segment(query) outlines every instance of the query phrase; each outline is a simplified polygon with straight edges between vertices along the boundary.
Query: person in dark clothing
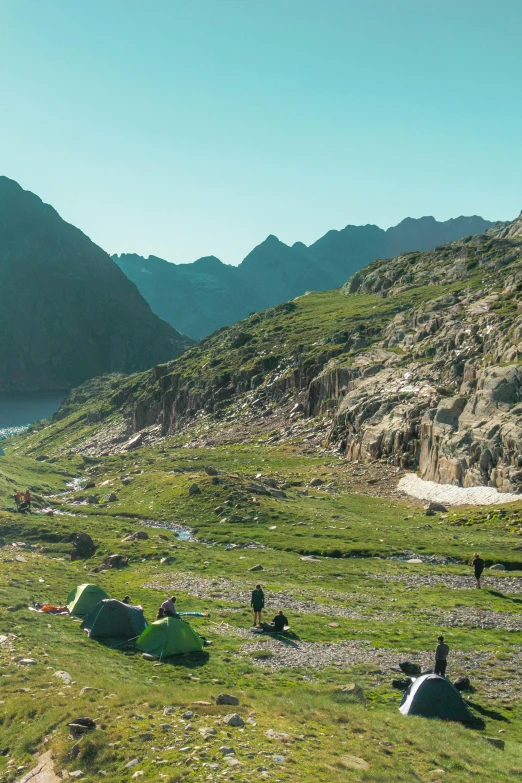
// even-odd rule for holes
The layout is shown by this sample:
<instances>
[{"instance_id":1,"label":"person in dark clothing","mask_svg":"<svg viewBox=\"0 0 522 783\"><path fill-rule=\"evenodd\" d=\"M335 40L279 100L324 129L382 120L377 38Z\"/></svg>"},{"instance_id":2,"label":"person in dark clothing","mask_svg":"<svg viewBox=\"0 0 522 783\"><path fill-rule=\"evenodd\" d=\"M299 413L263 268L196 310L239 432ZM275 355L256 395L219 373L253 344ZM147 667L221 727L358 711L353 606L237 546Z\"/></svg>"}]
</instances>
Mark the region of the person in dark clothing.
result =
<instances>
[{"instance_id":1,"label":"person in dark clothing","mask_svg":"<svg viewBox=\"0 0 522 783\"><path fill-rule=\"evenodd\" d=\"M130 596L127 595L123 598L122 603L129 605L131 604L131 600Z\"/></svg>"},{"instance_id":2,"label":"person in dark clothing","mask_svg":"<svg viewBox=\"0 0 522 783\"><path fill-rule=\"evenodd\" d=\"M449 653L449 647L444 641L444 636L438 636L438 642L435 653L435 666L434 673L443 677L445 676L446 669L447 665L447 657Z\"/></svg>"},{"instance_id":3,"label":"person in dark clothing","mask_svg":"<svg viewBox=\"0 0 522 783\"><path fill-rule=\"evenodd\" d=\"M481 589L481 584L480 579L485 566L484 562L478 553L474 552L472 564L474 568L475 577L477 584L477 588Z\"/></svg>"},{"instance_id":4,"label":"person in dark clothing","mask_svg":"<svg viewBox=\"0 0 522 783\"><path fill-rule=\"evenodd\" d=\"M251 606L253 610L254 614L254 618L253 627L257 627L261 625L262 619L262 611L265 604L265 600L264 593L260 584L257 584L251 595Z\"/></svg>"},{"instance_id":5,"label":"person in dark clothing","mask_svg":"<svg viewBox=\"0 0 522 783\"><path fill-rule=\"evenodd\" d=\"M280 610L273 620L272 623L276 632L282 632L286 626L290 625L289 624L288 620L281 610Z\"/></svg>"}]
</instances>

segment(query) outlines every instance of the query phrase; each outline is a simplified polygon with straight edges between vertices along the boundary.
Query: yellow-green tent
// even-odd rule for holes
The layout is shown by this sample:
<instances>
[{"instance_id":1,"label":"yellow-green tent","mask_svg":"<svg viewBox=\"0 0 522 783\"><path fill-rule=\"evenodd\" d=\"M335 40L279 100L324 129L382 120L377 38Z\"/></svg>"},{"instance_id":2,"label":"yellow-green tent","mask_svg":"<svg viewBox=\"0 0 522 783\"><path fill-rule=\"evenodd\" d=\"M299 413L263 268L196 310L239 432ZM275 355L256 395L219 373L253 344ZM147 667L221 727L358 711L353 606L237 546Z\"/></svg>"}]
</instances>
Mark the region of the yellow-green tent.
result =
<instances>
[{"instance_id":1,"label":"yellow-green tent","mask_svg":"<svg viewBox=\"0 0 522 783\"><path fill-rule=\"evenodd\" d=\"M101 601L108 598L108 596L103 589L93 584L82 584L71 591L67 599L67 608L71 614L81 617L85 616Z\"/></svg>"}]
</instances>

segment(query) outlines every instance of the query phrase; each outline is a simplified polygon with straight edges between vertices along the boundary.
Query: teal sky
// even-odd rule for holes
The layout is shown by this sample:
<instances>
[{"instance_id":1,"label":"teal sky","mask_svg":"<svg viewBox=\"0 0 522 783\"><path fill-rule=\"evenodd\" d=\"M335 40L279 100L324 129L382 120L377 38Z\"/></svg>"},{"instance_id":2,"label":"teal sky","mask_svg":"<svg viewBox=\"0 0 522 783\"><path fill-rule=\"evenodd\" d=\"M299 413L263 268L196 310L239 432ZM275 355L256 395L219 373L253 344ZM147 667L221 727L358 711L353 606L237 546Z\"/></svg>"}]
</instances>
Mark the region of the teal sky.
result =
<instances>
[{"instance_id":1,"label":"teal sky","mask_svg":"<svg viewBox=\"0 0 522 783\"><path fill-rule=\"evenodd\" d=\"M108 251L159 255L173 261L190 261L208 253L235 264L271 232L286 242L312 242L328 230L350 224L375 223L385 228L408 216L434 215L438 220L470 213L493 219L513 219L522 207L522 45L522 2L516 0L104 0L0 0L0 62L1 70L0 171L36 193Z\"/></svg>"}]
</instances>

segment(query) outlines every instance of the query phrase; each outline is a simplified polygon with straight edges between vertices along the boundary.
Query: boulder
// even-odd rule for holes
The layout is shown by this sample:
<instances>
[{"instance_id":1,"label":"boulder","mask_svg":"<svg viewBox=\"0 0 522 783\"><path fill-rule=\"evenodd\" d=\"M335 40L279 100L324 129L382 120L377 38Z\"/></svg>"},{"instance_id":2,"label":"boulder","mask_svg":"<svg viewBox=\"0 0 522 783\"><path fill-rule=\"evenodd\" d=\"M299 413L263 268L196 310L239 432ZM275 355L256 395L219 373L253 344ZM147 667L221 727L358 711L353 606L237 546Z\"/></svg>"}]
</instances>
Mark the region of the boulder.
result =
<instances>
[{"instance_id":1,"label":"boulder","mask_svg":"<svg viewBox=\"0 0 522 783\"><path fill-rule=\"evenodd\" d=\"M366 705L366 699L363 688L359 685L355 683L351 683L344 686L341 686L340 691L341 693L349 695L353 697L361 703L361 704Z\"/></svg>"},{"instance_id":2,"label":"boulder","mask_svg":"<svg viewBox=\"0 0 522 783\"><path fill-rule=\"evenodd\" d=\"M404 674L410 675L417 676L421 674L421 669L420 665L407 661L399 663L399 667Z\"/></svg>"},{"instance_id":3,"label":"boulder","mask_svg":"<svg viewBox=\"0 0 522 783\"><path fill-rule=\"evenodd\" d=\"M129 534L122 539L122 543L123 542L138 540L148 540L150 535L145 531L136 531L135 533Z\"/></svg>"},{"instance_id":4,"label":"boulder","mask_svg":"<svg viewBox=\"0 0 522 783\"><path fill-rule=\"evenodd\" d=\"M113 554L106 557L99 568L101 569L99 570L115 568L120 568L124 567L128 565L128 559L119 554Z\"/></svg>"},{"instance_id":5,"label":"boulder","mask_svg":"<svg viewBox=\"0 0 522 783\"><path fill-rule=\"evenodd\" d=\"M465 691L470 689L470 679L466 676L460 676L455 680L453 684L456 689L460 691Z\"/></svg>"},{"instance_id":6,"label":"boulder","mask_svg":"<svg viewBox=\"0 0 522 783\"><path fill-rule=\"evenodd\" d=\"M392 688L403 691L407 689L412 682L411 678L408 677L404 678L396 678L391 681Z\"/></svg>"},{"instance_id":7,"label":"boulder","mask_svg":"<svg viewBox=\"0 0 522 783\"><path fill-rule=\"evenodd\" d=\"M114 493L111 493L105 496L104 497L104 501L109 502L115 502L118 500L118 496Z\"/></svg>"},{"instance_id":8,"label":"boulder","mask_svg":"<svg viewBox=\"0 0 522 783\"><path fill-rule=\"evenodd\" d=\"M205 473L210 476L216 476L218 475L218 471L214 468L211 466L206 466L204 469Z\"/></svg>"},{"instance_id":9,"label":"boulder","mask_svg":"<svg viewBox=\"0 0 522 783\"><path fill-rule=\"evenodd\" d=\"M53 676L59 679L67 685L69 685L72 681L72 677L68 672L59 670L59 671L54 672Z\"/></svg>"},{"instance_id":10,"label":"boulder","mask_svg":"<svg viewBox=\"0 0 522 783\"><path fill-rule=\"evenodd\" d=\"M223 718L223 723L231 727L244 727L245 723L241 716L237 713L233 713L228 715Z\"/></svg>"},{"instance_id":11,"label":"boulder","mask_svg":"<svg viewBox=\"0 0 522 783\"><path fill-rule=\"evenodd\" d=\"M189 491L189 496L193 496L199 494L201 494L201 490L198 485L194 483L189 488L188 493Z\"/></svg>"},{"instance_id":12,"label":"boulder","mask_svg":"<svg viewBox=\"0 0 522 783\"><path fill-rule=\"evenodd\" d=\"M233 695L224 693L218 695L216 699L216 704L221 705L228 705L235 706L239 705L239 698Z\"/></svg>"},{"instance_id":13,"label":"boulder","mask_svg":"<svg viewBox=\"0 0 522 783\"><path fill-rule=\"evenodd\" d=\"M499 749L500 749L504 750L505 744L504 740L498 738L486 736L483 736L483 739L490 744Z\"/></svg>"},{"instance_id":14,"label":"boulder","mask_svg":"<svg viewBox=\"0 0 522 783\"><path fill-rule=\"evenodd\" d=\"M98 504L99 502L99 497L96 495L89 495L87 498L88 505L89 504Z\"/></svg>"},{"instance_id":15,"label":"boulder","mask_svg":"<svg viewBox=\"0 0 522 783\"><path fill-rule=\"evenodd\" d=\"M317 478L312 479L309 483L310 486L314 487L318 487L324 484L323 480L317 477Z\"/></svg>"},{"instance_id":16,"label":"boulder","mask_svg":"<svg viewBox=\"0 0 522 783\"><path fill-rule=\"evenodd\" d=\"M448 511L448 509L442 504L437 502L431 501L433 502L430 502L427 508L432 511L436 512L440 512L444 513Z\"/></svg>"},{"instance_id":17,"label":"boulder","mask_svg":"<svg viewBox=\"0 0 522 783\"><path fill-rule=\"evenodd\" d=\"M72 541L73 547L71 553L71 560L86 559L92 557L96 550L96 546L88 533L78 532L74 534Z\"/></svg>"},{"instance_id":18,"label":"boulder","mask_svg":"<svg viewBox=\"0 0 522 783\"><path fill-rule=\"evenodd\" d=\"M507 571L507 569L505 565L499 563L491 565L489 569L489 570L502 571Z\"/></svg>"},{"instance_id":19,"label":"boulder","mask_svg":"<svg viewBox=\"0 0 522 783\"><path fill-rule=\"evenodd\" d=\"M249 572L255 572L264 570L262 565L260 564L258 564L248 569Z\"/></svg>"}]
</instances>

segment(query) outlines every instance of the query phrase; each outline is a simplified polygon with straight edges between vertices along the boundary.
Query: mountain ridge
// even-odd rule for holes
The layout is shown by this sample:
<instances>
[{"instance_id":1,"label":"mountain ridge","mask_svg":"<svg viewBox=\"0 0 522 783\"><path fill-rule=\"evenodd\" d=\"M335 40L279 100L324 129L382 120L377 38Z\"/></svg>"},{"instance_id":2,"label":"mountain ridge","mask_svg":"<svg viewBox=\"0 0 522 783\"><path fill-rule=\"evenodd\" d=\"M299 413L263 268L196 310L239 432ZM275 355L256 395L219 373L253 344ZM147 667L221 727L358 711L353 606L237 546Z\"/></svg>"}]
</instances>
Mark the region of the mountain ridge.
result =
<instances>
[{"instance_id":1,"label":"mountain ridge","mask_svg":"<svg viewBox=\"0 0 522 783\"><path fill-rule=\"evenodd\" d=\"M238 266L229 265L212 255L193 262L174 264L154 256L145 258L136 254L116 255L112 258L136 285L156 313L183 332L199 340L221 327L231 325L254 311L265 309L303 294L308 290L328 290L341 286L354 273L375 259L392 257L402 252L430 250L440 244L484 231L496 224L477 216L453 218L440 222L431 216L406 218L398 224L385 230L373 224L361 226L348 225L339 230L333 229L308 246L298 241L289 246L272 233L252 249ZM170 265L159 272L158 260ZM199 277L203 269L209 277L202 281ZM212 263L200 264L206 259L213 259Z\"/></svg>"},{"instance_id":2,"label":"mountain ridge","mask_svg":"<svg viewBox=\"0 0 522 783\"><path fill-rule=\"evenodd\" d=\"M182 350L193 343L157 317L134 285L104 251L96 245L79 229L63 220L54 208L7 177L0 177L0 273L2 282L0 296L0 390L37 390L70 388L93 376L109 372L132 372L179 355Z\"/></svg>"}]
</instances>

